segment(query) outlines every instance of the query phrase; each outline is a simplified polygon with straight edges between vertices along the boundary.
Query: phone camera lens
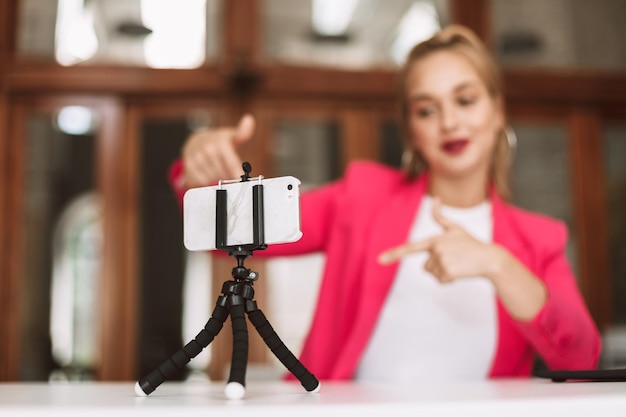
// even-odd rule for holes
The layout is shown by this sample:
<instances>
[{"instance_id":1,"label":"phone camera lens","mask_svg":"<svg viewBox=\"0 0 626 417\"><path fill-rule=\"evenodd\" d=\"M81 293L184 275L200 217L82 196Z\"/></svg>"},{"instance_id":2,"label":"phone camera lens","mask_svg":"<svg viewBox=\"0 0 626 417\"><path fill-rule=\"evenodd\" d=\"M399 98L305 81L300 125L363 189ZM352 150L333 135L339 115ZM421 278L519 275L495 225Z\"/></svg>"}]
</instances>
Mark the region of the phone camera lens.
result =
<instances>
[{"instance_id":1,"label":"phone camera lens","mask_svg":"<svg viewBox=\"0 0 626 417\"><path fill-rule=\"evenodd\" d=\"M292 184L288 184L287 188L288 190L292 190L293 189L293 185Z\"/></svg>"}]
</instances>

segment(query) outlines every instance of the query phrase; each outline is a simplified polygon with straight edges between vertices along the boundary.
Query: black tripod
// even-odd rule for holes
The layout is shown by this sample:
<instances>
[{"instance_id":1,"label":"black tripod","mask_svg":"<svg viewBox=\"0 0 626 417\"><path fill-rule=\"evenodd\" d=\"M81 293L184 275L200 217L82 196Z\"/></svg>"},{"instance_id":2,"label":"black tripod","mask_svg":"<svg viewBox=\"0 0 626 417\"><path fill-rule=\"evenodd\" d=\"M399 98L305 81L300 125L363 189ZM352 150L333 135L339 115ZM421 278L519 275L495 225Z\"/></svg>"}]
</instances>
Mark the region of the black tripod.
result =
<instances>
[{"instance_id":1,"label":"black tripod","mask_svg":"<svg viewBox=\"0 0 626 417\"><path fill-rule=\"evenodd\" d=\"M220 189L216 190L216 248L226 251L237 260L237 266L232 269L232 279L223 283L222 293L218 298L211 317L196 337L136 384L135 390L138 395L149 395L162 383L179 372L205 348L209 345L222 328L229 314L231 318L233 336L233 346L229 379L225 389L226 396L230 399L241 399L245 393L245 382L248 354L248 334L245 318L246 314L266 344L283 365L296 377L307 391L318 391L320 384L316 377L306 369L290 350L286 347L254 300L253 282L258 279L258 274L244 266L244 262L254 251L268 248L264 242L263 187L259 176L259 184L253 186L253 244L230 246L226 245L227 228L227 220L226 190ZM243 165L244 173L240 181L248 181L251 170L250 164L246 162Z\"/></svg>"}]
</instances>

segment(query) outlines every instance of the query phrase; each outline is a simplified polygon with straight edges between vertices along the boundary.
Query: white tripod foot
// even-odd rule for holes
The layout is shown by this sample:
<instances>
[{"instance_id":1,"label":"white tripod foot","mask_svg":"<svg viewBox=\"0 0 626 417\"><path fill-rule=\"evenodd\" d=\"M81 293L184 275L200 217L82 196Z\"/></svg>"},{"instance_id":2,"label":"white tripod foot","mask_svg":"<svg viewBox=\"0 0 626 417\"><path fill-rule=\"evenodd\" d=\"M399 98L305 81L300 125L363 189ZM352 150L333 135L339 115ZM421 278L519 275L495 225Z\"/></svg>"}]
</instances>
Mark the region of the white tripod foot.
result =
<instances>
[{"instance_id":1,"label":"white tripod foot","mask_svg":"<svg viewBox=\"0 0 626 417\"><path fill-rule=\"evenodd\" d=\"M134 390L137 396L144 397L148 396L147 395L143 390L140 385L138 381L134 386Z\"/></svg>"},{"instance_id":2,"label":"white tripod foot","mask_svg":"<svg viewBox=\"0 0 626 417\"><path fill-rule=\"evenodd\" d=\"M318 384L315 389L309 392L314 393L318 393L320 391L321 387L321 382L318 382Z\"/></svg>"},{"instance_id":3,"label":"white tripod foot","mask_svg":"<svg viewBox=\"0 0 626 417\"><path fill-rule=\"evenodd\" d=\"M228 399L234 400L238 400L243 398L245 394L245 387L241 384L237 382L231 382L226 385L225 390L225 394Z\"/></svg>"}]
</instances>

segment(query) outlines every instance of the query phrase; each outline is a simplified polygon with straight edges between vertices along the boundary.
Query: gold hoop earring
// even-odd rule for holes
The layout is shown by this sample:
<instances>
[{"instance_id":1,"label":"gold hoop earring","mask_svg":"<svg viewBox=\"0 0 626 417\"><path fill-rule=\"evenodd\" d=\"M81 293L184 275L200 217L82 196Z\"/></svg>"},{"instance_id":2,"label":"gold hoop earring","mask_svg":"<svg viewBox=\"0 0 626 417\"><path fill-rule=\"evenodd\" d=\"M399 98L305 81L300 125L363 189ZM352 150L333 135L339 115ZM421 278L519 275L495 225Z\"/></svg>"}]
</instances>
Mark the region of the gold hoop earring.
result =
<instances>
[{"instance_id":1,"label":"gold hoop earring","mask_svg":"<svg viewBox=\"0 0 626 417\"><path fill-rule=\"evenodd\" d=\"M414 177L420 174L426 167L426 163L423 158L421 154L418 150L409 148L405 148L402 154L401 161L403 169L407 173L409 177Z\"/></svg>"},{"instance_id":2,"label":"gold hoop earring","mask_svg":"<svg viewBox=\"0 0 626 417\"><path fill-rule=\"evenodd\" d=\"M512 163L515 157L517 150L518 142L517 137L513 128L508 124L503 130L504 135L509 149L510 162Z\"/></svg>"},{"instance_id":3,"label":"gold hoop earring","mask_svg":"<svg viewBox=\"0 0 626 417\"><path fill-rule=\"evenodd\" d=\"M403 152L401 158L401 164L405 169L409 169L412 164L414 151L412 149L406 148Z\"/></svg>"}]
</instances>

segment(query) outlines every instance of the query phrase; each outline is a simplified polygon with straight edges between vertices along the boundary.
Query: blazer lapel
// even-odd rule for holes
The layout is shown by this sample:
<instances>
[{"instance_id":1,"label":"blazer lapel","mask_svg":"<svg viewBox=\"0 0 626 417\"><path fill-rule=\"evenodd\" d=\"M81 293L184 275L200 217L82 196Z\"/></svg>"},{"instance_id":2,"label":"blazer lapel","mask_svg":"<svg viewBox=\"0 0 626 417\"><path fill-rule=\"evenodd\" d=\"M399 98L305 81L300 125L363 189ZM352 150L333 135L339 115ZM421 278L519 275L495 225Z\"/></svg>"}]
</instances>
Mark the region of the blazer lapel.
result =
<instances>
[{"instance_id":1,"label":"blazer lapel","mask_svg":"<svg viewBox=\"0 0 626 417\"><path fill-rule=\"evenodd\" d=\"M356 296L360 297L359 305L354 328L337 364L333 378L351 378L353 373L374 328L385 300L393 282L398 268L398 263L387 265L381 265L377 260L379 254L388 249L406 242L413 222L422 197L426 190L427 182L427 175L423 175L414 181L405 181L398 186L398 190L388 200L377 202L380 206L380 210L371 225L371 240L367 243L366 256L366 263L362 277L363 283L362 292Z\"/></svg>"}]
</instances>

